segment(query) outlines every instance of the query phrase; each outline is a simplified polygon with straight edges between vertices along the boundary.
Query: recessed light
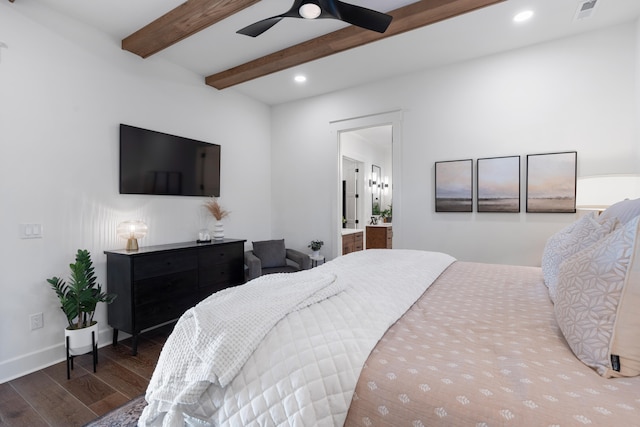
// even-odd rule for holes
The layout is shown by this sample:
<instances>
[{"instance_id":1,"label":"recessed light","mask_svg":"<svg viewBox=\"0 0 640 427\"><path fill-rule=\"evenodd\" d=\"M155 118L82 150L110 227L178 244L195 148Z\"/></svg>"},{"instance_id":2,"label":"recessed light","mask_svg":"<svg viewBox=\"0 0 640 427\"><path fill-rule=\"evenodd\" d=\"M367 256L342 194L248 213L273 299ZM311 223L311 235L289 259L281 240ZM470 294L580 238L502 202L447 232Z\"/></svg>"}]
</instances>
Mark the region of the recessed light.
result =
<instances>
[{"instance_id":1,"label":"recessed light","mask_svg":"<svg viewBox=\"0 0 640 427\"><path fill-rule=\"evenodd\" d=\"M526 10L517 14L513 17L514 22L524 22L532 18L534 14L534 12L530 10Z\"/></svg>"},{"instance_id":2,"label":"recessed light","mask_svg":"<svg viewBox=\"0 0 640 427\"><path fill-rule=\"evenodd\" d=\"M294 78L294 80L298 83L303 83L307 80L306 76L302 75L296 75Z\"/></svg>"}]
</instances>

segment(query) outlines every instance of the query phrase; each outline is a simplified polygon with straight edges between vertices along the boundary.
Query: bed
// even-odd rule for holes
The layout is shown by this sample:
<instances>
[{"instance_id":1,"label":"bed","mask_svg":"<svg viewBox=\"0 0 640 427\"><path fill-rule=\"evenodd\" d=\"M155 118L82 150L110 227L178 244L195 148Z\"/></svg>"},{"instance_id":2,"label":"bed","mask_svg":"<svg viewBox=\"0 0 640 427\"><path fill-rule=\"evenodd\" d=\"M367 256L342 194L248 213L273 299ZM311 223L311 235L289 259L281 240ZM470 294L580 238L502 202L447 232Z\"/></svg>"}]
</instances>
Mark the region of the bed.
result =
<instances>
[{"instance_id":1,"label":"bed","mask_svg":"<svg viewBox=\"0 0 640 427\"><path fill-rule=\"evenodd\" d=\"M462 262L446 254L411 250L369 250L346 255L306 272L267 276L217 294L183 315L166 344L145 396L149 403L140 420L140 425L380 426L458 426L529 425L552 426L640 426L640 323L634 311L640 306L639 256L635 250L639 218L623 221L603 215L599 218L589 215L552 236L546 244L542 268ZM593 296L592 287L602 291L600 296Z\"/></svg>"}]
</instances>

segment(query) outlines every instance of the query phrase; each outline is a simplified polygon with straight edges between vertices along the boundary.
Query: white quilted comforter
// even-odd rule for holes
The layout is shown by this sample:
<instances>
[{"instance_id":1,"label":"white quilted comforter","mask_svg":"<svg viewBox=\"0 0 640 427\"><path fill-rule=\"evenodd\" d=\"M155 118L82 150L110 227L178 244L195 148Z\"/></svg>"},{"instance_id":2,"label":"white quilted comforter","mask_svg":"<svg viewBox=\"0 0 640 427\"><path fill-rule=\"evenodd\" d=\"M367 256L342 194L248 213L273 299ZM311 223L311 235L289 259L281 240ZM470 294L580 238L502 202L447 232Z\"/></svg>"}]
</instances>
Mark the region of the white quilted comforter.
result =
<instances>
[{"instance_id":1,"label":"white quilted comforter","mask_svg":"<svg viewBox=\"0 0 640 427\"><path fill-rule=\"evenodd\" d=\"M345 290L311 305L289 312L269 331L248 358L238 374L225 387L213 378L198 386L198 393L186 399L178 386L172 394L155 393L153 379L145 396L149 403L138 424L145 426L221 425L238 426L343 426L361 369L374 346L386 331L454 260L451 256L439 253L405 250L366 250L338 258L313 270L315 274L337 278L331 286ZM162 359L176 353L176 347L187 345L180 338L179 323L163 350L157 369L170 369L172 363ZM170 378L173 372L155 372L154 376Z\"/></svg>"}]
</instances>

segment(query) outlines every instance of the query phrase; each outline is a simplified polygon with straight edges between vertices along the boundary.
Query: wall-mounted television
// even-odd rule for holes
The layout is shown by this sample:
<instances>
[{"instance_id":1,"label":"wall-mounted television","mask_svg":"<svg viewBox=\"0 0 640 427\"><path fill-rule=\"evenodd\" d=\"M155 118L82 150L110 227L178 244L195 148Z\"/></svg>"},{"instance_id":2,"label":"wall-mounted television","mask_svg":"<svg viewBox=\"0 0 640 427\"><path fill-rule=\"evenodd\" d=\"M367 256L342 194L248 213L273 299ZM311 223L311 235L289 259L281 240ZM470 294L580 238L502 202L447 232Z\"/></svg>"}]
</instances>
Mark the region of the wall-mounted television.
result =
<instances>
[{"instance_id":1,"label":"wall-mounted television","mask_svg":"<svg viewBox=\"0 0 640 427\"><path fill-rule=\"evenodd\" d=\"M121 124L120 129L120 167L119 184L120 194L142 194L196 196L220 196L220 145L205 142Z\"/></svg>"}]
</instances>

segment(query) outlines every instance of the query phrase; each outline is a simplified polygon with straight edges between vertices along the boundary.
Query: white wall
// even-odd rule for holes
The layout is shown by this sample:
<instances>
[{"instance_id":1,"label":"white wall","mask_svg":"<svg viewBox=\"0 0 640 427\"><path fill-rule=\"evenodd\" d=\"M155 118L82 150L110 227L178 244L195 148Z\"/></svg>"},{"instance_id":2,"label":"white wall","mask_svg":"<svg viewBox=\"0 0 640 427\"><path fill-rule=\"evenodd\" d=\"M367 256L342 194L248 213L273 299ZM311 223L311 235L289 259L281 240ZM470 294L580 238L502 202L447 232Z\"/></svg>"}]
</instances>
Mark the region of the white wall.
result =
<instances>
[{"instance_id":1,"label":"white wall","mask_svg":"<svg viewBox=\"0 0 640 427\"><path fill-rule=\"evenodd\" d=\"M141 246L195 240L202 221L200 213L205 198L166 196L135 196L118 194L118 131L120 122L219 144L222 148L221 204L232 213L225 221L225 236L257 240L271 237L270 194L270 108L232 91L219 92L205 85L203 78L156 59L143 60L120 49L119 43L74 22L66 20L30 2L14 3L0 2L0 40L9 46L0 52L0 256L2 264L0 311L0 382L64 358L63 338L64 316L45 279L55 275L67 278L69 265L78 247L91 250L100 284L106 284L104 250L124 247L115 235L116 224L127 219L142 219L149 225L150 234L139 242ZM19 238L18 230L21 223L41 223L44 228L44 239L24 240ZM98 310L102 343L109 343L110 333L106 320L106 306ZM44 329L30 331L29 314L44 313Z\"/></svg>"},{"instance_id":2,"label":"white wall","mask_svg":"<svg viewBox=\"0 0 640 427\"><path fill-rule=\"evenodd\" d=\"M519 214L450 214L434 212L433 166L435 161L514 155L523 155L522 196L524 201L526 155L573 150L578 151L578 175L640 172L637 133L636 57L637 33L634 23L410 75L302 101L276 106L273 112L273 167L274 229L288 239L295 238L299 230L308 229L325 241L335 240L336 230L327 218L334 218L330 201L335 198L338 161L337 144L330 131L330 122L401 109L403 113L401 170L396 170L394 157L394 178L402 178L394 190L394 222L401 217L401 227L394 227L394 245L409 248L444 251L462 260L529 265L539 265L541 252L547 237L575 218L574 214L528 214L523 211ZM287 165L295 165L295 170L282 174L275 172Z\"/></svg>"}]
</instances>

